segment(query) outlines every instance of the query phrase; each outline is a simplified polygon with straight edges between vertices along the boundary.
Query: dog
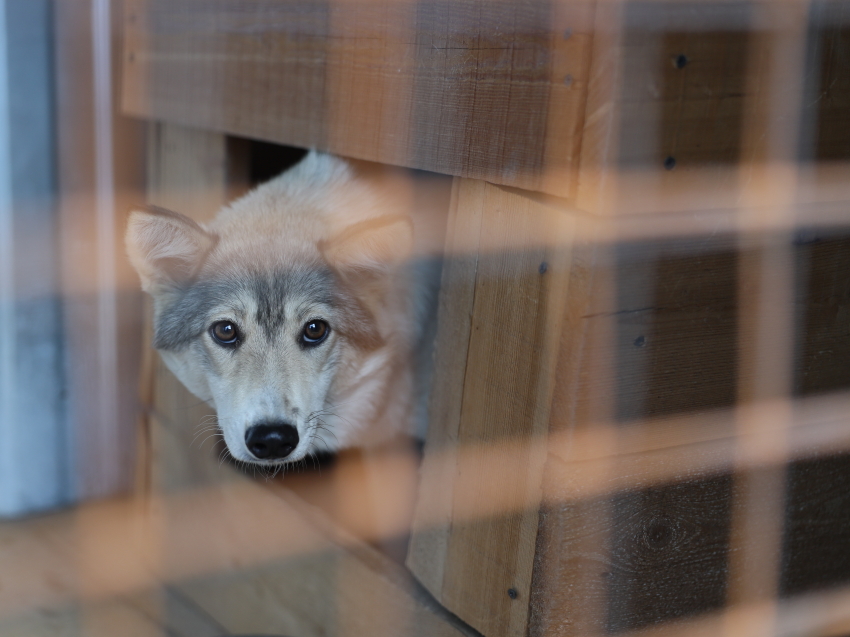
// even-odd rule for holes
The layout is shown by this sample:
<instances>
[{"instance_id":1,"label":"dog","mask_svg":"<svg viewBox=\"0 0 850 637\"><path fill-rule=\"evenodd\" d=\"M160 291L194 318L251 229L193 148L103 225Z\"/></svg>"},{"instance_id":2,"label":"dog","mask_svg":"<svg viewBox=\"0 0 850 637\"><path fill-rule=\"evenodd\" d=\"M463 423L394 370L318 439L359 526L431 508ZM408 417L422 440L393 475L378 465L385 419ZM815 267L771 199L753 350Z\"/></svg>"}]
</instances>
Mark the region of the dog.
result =
<instances>
[{"instance_id":1,"label":"dog","mask_svg":"<svg viewBox=\"0 0 850 637\"><path fill-rule=\"evenodd\" d=\"M449 199L444 179L311 151L294 167L223 208L206 226L176 212L154 207L134 209L129 216L126 240L128 255L154 305L154 344L167 366L192 393L216 409L218 426L231 456L238 461L275 466L298 461L309 455L356 446L375 446L401 433L424 436L440 273L440 254Z\"/></svg>"}]
</instances>

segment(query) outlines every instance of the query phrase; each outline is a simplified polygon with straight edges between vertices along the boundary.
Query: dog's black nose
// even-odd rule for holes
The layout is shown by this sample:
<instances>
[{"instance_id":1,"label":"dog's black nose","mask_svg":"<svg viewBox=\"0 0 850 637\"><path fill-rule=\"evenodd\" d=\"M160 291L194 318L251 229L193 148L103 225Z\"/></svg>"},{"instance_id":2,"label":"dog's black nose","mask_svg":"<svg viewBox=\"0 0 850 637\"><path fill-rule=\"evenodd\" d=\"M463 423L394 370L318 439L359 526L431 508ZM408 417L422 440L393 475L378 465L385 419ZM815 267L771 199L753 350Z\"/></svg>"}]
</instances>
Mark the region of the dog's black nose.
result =
<instances>
[{"instance_id":1,"label":"dog's black nose","mask_svg":"<svg viewBox=\"0 0 850 637\"><path fill-rule=\"evenodd\" d=\"M293 425L282 423L274 424L261 424L253 426L247 430L245 437L247 448L256 458L273 460L287 457L296 447L299 441L297 429Z\"/></svg>"}]
</instances>

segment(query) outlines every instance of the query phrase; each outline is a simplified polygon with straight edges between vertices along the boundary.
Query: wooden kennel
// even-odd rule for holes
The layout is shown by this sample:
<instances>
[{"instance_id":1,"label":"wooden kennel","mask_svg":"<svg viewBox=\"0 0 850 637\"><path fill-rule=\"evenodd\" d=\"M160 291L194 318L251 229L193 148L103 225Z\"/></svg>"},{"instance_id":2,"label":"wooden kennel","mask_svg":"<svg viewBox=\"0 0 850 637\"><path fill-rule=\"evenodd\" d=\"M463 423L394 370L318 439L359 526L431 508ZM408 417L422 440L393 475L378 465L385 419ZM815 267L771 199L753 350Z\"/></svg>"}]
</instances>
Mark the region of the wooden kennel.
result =
<instances>
[{"instance_id":1,"label":"wooden kennel","mask_svg":"<svg viewBox=\"0 0 850 637\"><path fill-rule=\"evenodd\" d=\"M232 633L262 632L296 635L484 635L488 637L615 634L840 635L850 630L850 91L850 3L842 1L548 0L127 0L124 11L123 111L148 123L148 199L203 220L247 185L251 153L266 143L325 150L345 156L442 173L453 179L429 428L404 568L328 521L313 551L272 567L240 556L236 526L220 567L240 572L173 581L172 588ZM162 495L224 479L217 507L234 506L233 483L254 494L269 522L306 517L297 493L270 497L279 487L221 478L216 459L191 447L192 428L205 412L157 362L148 388L147 483Z\"/></svg>"}]
</instances>

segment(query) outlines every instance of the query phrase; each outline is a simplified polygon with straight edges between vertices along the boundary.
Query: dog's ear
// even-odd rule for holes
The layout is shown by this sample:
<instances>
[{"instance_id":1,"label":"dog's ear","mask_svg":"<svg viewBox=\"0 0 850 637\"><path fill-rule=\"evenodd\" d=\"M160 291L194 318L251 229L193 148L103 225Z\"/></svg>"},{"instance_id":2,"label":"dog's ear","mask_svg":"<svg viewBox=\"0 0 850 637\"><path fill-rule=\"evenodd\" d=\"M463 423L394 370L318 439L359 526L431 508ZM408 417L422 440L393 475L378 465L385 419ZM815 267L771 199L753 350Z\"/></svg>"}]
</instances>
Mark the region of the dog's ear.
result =
<instances>
[{"instance_id":1,"label":"dog's ear","mask_svg":"<svg viewBox=\"0 0 850 637\"><path fill-rule=\"evenodd\" d=\"M126 236L126 246L130 260L140 276L144 291L153 292L159 289L178 286L194 278L205 257L218 240L215 235L208 232L190 218L175 212L154 206L131 211Z\"/></svg>"},{"instance_id":2,"label":"dog's ear","mask_svg":"<svg viewBox=\"0 0 850 637\"><path fill-rule=\"evenodd\" d=\"M319 248L327 262L338 271L350 278L373 275L386 271L411 255L413 243L413 227L411 218L406 215L387 215L354 223L335 233L331 239L320 242Z\"/></svg>"}]
</instances>

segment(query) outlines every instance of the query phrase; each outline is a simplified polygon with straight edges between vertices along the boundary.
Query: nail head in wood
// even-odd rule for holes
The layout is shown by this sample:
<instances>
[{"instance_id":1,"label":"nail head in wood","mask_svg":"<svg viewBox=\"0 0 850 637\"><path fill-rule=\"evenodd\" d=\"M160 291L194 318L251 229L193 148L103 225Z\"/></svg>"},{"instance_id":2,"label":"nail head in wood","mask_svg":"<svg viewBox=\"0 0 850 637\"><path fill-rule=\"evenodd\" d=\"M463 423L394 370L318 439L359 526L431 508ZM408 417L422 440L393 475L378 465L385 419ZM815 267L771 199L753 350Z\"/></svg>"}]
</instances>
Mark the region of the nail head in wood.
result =
<instances>
[{"instance_id":1,"label":"nail head in wood","mask_svg":"<svg viewBox=\"0 0 850 637\"><path fill-rule=\"evenodd\" d=\"M518 598L518 592L513 588L509 588L508 591L508 595L512 600Z\"/></svg>"}]
</instances>

